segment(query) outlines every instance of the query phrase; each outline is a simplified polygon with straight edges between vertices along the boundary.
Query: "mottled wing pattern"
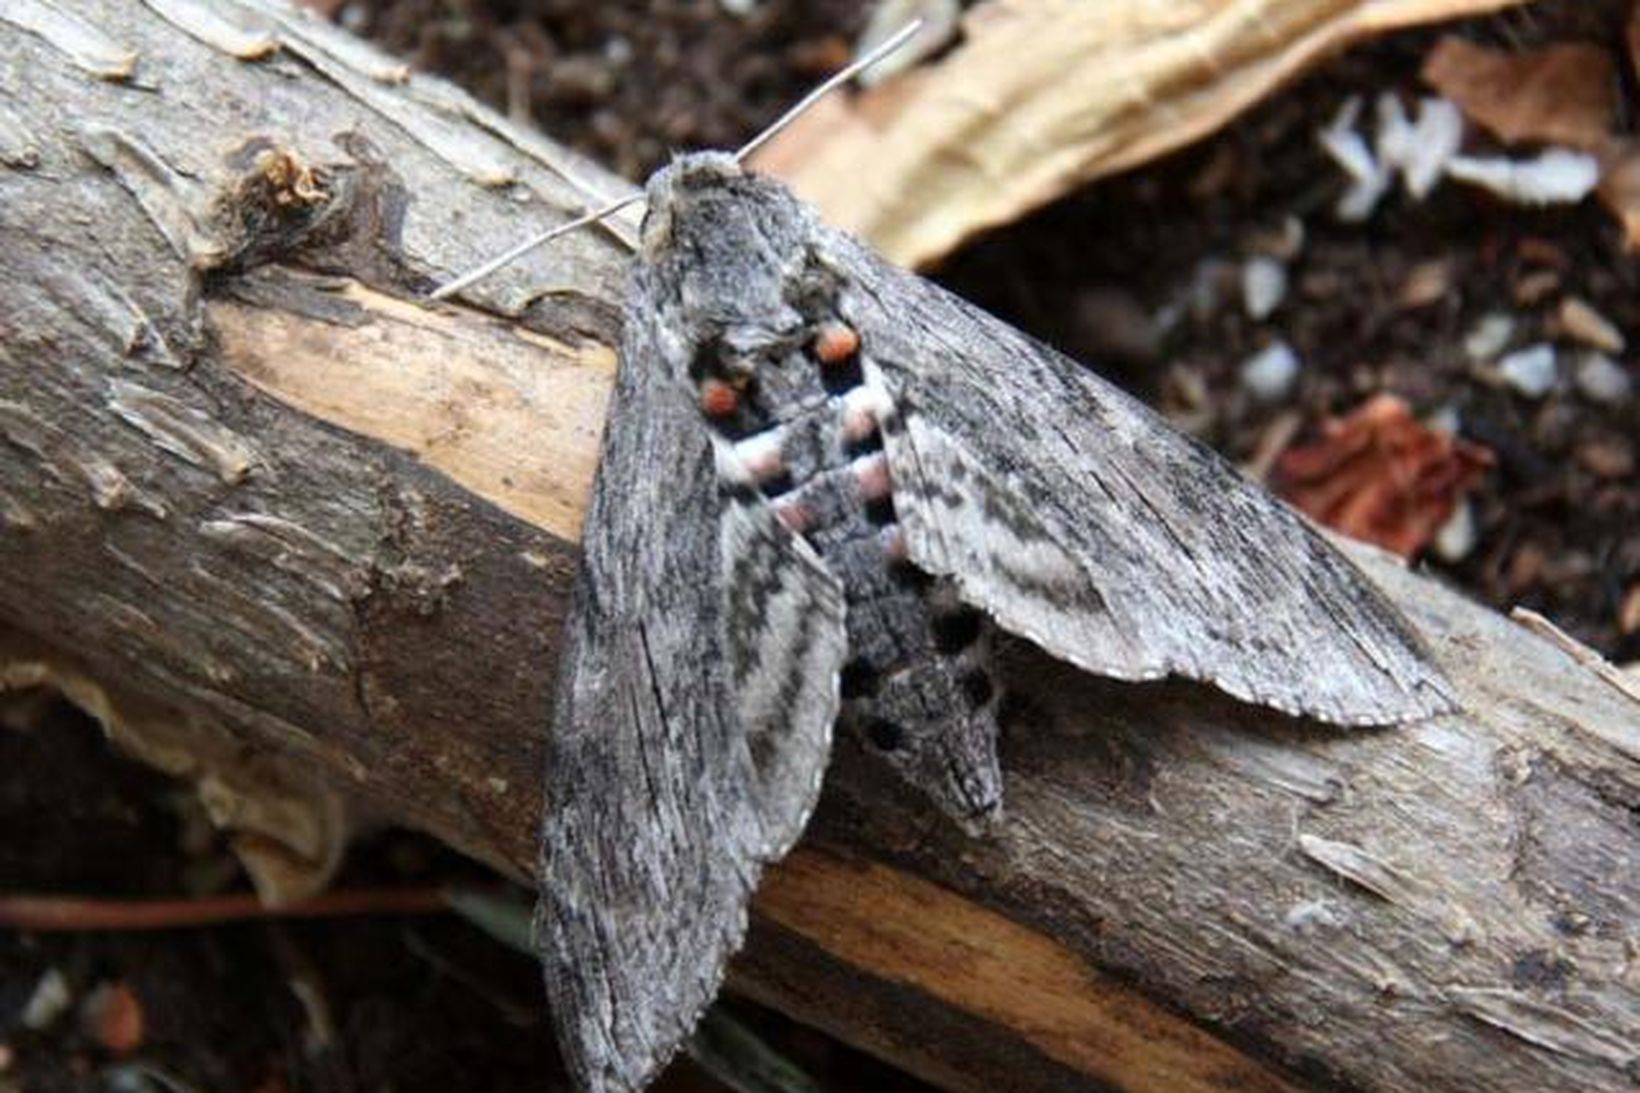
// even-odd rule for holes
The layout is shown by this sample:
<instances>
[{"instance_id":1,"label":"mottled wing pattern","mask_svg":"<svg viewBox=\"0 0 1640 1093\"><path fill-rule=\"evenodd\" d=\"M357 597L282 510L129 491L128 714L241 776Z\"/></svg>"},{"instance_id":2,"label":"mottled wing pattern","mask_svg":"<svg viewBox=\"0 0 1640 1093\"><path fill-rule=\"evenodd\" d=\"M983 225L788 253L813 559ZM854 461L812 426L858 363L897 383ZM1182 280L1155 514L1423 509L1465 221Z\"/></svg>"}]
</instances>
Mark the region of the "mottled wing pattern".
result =
<instances>
[{"instance_id":1,"label":"mottled wing pattern","mask_svg":"<svg viewBox=\"0 0 1640 1093\"><path fill-rule=\"evenodd\" d=\"M782 855L801 832L817 797L838 704L837 679L846 646L841 588L813 553L772 515L766 503L720 474L717 445L657 350L658 333L637 314L630 319L599 474L586 526L583 566L566 635L549 757L538 926L554 1015L566 1064L584 1091L642 1089L684 1040L720 985L725 960L742 943L748 899L763 863Z\"/></svg>"},{"instance_id":2,"label":"mottled wing pattern","mask_svg":"<svg viewBox=\"0 0 1640 1093\"><path fill-rule=\"evenodd\" d=\"M1007 628L1088 672L1144 680L1174 674L1211 683L1241 699L1342 724L1390 724L1451 710L1453 696L1398 614L1369 581L1291 509L1247 481L1211 450L1173 429L1143 405L1074 363L920 278L894 268L841 234L820 227L822 262L847 272L844 313L862 331L868 381L880 385L895 410L884 426L895 495L912 560L932 572L957 578L965 596Z\"/></svg>"}]
</instances>

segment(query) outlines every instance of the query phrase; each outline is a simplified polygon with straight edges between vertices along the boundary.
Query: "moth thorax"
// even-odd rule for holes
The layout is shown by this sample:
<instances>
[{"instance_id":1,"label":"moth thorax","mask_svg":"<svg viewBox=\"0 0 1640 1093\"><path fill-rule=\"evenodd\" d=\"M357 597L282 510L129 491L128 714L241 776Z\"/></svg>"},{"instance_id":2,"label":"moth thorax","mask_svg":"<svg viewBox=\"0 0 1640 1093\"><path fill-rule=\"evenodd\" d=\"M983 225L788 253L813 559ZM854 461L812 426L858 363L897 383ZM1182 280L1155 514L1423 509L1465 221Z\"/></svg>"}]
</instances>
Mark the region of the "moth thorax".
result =
<instances>
[{"instance_id":1,"label":"moth thorax","mask_svg":"<svg viewBox=\"0 0 1640 1093\"><path fill-rule=\"evenodd\" d=\"M720 434L737 441L815 411L832 398L845 395L863 382L859 356L859 337L852 327L836 319L825 319L808 326L794 336L749 350L738 349L719 337L702 343L690 368L698 390L698 406Z\"/></svg>"}]
</instances>

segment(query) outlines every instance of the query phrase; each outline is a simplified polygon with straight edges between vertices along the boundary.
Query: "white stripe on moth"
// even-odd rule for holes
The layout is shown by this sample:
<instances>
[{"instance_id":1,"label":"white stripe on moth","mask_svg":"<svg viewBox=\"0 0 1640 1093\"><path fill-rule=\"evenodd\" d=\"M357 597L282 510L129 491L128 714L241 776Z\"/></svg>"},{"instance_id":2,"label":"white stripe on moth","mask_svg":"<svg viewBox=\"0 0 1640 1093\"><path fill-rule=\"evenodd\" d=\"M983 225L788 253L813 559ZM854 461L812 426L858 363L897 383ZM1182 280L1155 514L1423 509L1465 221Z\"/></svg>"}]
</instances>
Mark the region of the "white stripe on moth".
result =
<instances>
[{"instance_id":1,"label":"white stripe on moth","mask_svg":"<svg viewBox=\"0 0 1640 1093\"><path fill-rule=\"evenodd\" d=\"M734 443L733 449L746 471L755 482L762 483L778 477L785 469L781 448L784 430L773 428Z\"/></svg>"},{"instance_id":2,"label":"white stripe on moth","mask_svg":"<svg viewBox=\"0 0 1640 1093\"><path fill-rule=\"evenodd\" d=\"M893 410L893 405L886 391L874 384L866 383L852 388L843 396L842 427L845 439L851 442L858 442L870 436Z\"/></svg>"},{"instance_id":3,"label":"white stripe on moth","mask_svg":"<svg viewBox=\"0 0 1640 1093\"><path fill-rule=\"evenodd\" d=\"M753 486L757 484L745 464L736 451L734 445L720 439L715 434L712 438L715 468L720 479L731 484Z\"/></svg>"},{"instance_id":4,"label":"white stripe on moth","mask_svg":"<svg viewBox=\"0 0 1640 1093\"><path fill-rule=\"evenodd\" d=\"M879 530L878 537L880 547L887 558L892 561L900 561L906 559L908 555L906 538L903 530L898 523L887 525Z\"/></svg>"}]
</instances>

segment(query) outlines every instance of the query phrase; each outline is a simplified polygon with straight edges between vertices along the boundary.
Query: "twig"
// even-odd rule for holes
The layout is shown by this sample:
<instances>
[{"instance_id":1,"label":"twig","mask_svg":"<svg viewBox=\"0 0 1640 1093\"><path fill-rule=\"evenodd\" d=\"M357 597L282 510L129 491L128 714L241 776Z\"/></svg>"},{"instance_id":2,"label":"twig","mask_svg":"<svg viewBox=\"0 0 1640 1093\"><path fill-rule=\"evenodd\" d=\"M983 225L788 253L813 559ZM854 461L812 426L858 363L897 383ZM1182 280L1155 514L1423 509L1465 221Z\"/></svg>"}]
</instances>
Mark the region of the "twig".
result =
<instances>
[{"instance_id":1,"label":"twig","mask_svg":"<svg viewBox=\"0 0 1640 1093\"><path fill-rule=\"evenodd\" d=\"M156 900L118 900L46 895L0 895L0 928L34 931L121 931L181 928L267 918L323 918L364 915L437 913L451 910L444 890L430 888L362 889L332 892L282 907L265 907L254 893L236 893L192 899Z\"/></svg>"}]
</instances>

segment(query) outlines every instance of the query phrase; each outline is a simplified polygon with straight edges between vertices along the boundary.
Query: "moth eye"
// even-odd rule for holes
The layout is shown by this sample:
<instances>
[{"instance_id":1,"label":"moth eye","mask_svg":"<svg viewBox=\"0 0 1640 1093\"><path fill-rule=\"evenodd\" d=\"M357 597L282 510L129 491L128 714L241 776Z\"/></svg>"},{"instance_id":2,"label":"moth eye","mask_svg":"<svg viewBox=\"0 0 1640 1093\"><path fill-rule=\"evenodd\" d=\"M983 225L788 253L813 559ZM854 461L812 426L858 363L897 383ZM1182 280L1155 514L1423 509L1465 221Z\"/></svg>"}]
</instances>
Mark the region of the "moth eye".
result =
<instances>
[{"instance_id":1,"label":"moth eye","mask_svg":"<svg viewBox=\"0 0 1640 1093\"><path fill-rule=\"evenodd\" d=\"M870 663L862 659L855 659L844 665L840 674L840 694L843 699L854 699L868 696L875 693L879 679L878 672Z\"/></svg>"},{"instance_id":2,"label":"moth eye","mask_svg":"<svg viewBox=\"0 0 1640 1093\"><path fill-rule=\"evenodd\" d=\"M899 749L903 745L905 734L903 728L896 723L885 719L876 719L869 723L866 729L867 736L876 747L885 752L891 752Z\"/></svg>"},{"instance_id":3,"label":"moth eye","mask_svg":"<svg viewBox=\"0 0 1640 1093\"><path fill-rule=\"evenodd\" d=\"M981 614L973 609L963 608L946 613L936 614L931 620L931 629L935 647L942 654L954 654L968 647L978 639L981 629Z\"/></svg>"},{"instance_id":4,"label":"moth eye","mask_svg":"<svg viewBox=\"0 0 1640 1093\"><path fill-rule=\"evenodd\" d=\"M727 417L735 413L740 403L739 393L729 384L717 379L707 379L700 385L700 406L703 412L711 417L718 418Z\"/></svg>"},{"instance_id":5,"label":"moth eye","mask_svg":"<svg viewBox=\"0 0 1640 1093\"><path fill-rule=\"evenodd\" d=\"M969 702L975 707L982 707L991 700L995 693L995 688L988 674L982 670L975 669L964 674L959 680L959 684Z\"/></svg>"}]
</instances>

